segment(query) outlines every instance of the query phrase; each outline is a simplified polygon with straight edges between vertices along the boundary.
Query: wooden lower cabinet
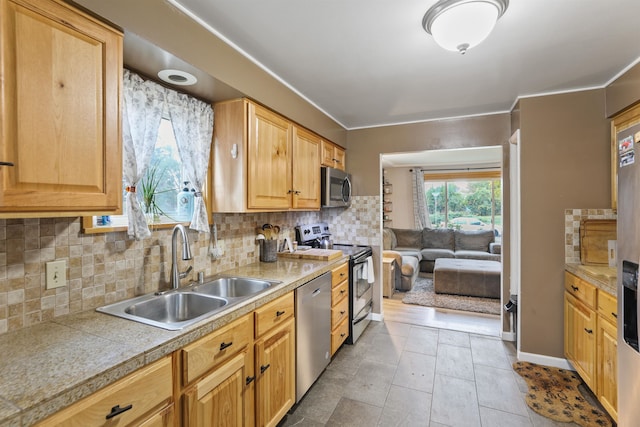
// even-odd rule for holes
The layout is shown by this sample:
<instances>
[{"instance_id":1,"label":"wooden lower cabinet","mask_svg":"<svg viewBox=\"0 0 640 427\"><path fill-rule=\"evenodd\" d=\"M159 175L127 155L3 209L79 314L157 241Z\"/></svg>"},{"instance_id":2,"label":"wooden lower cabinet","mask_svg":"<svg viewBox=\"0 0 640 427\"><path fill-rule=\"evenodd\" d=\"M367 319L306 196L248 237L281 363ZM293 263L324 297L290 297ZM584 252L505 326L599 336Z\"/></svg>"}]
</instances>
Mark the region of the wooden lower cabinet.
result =
<instances>
[{"instance_id":1,"label":"wooden lower cabinet","mask_svg":"<svg viewBox=\"0 0 640 427\"><path fill-rule=\"evenodd\" d=\"M332 330L331 335L331 355L333 356L346 340L349 334L349 264L345 263L332 270L332 318L331 326Z\"/></svg>"},{"instance_id":2,"label":"wooden lower cabinet","mask_svg":"<svg viewBox=\"0 0 640 427\"><path fill-rule=\"evenodd\" d=\"M256 401L255 409L256 413L256 427L276 426L295 403L295 319L291 313L287 318L287 311L293 301L293 293L290 293L265 306L265 310L259 313L260 309L256 311L256 322L263 322L268 314L273 312L276 316L285 318L260 336L256 336L255 351Z\"/></svg>"},{"instance_id":3,"label":"wooden lower cabinet","mask_svg":"<svg viewBox=\"0 0 640 427\"><path fill-rule=\"evenodd\" d=\"M216 426L253 426L251 414L247 413L247 407L253 399L252 390L249 386L252 380L248 371L252 370L250 353L251 349L245 348L242 352L198 381L195 385L186 391L184 395L185 426L203 427Z\"/></svg>"},{"instance_id":4,"label":"wooden lower cabinet","mask_svg":"<svg viewBox=\"0 0 640 427\"><path fill-rule=\"evenodd\" d=\"M565 354L586 384L594 391L596 382L596 365L595 361L596 351L596 313L567 292L565 294Z\"/></svg>"},{"instance_id":5,"label":"wooden lower cabinet","mask_svg":"<svg viewBox=\"0 0 640 427\"><path fill-rule=\"evenodd\" d=\"M580 376L614 420L617 420L617 328L616 324L617 314L617 301L615 297L566 271L565 278L564 324L564 343L565 355Z\"/></svg>"},{"instance_id":6,"label":"wooden lower cabinet","mask_svg":"<svg viewBox=\"0 0 640 427\"><path fill-rule=\"evenodd\" d=\"M44 420L37 426L67 426L71 427L80 426L84 427L99 426L157 426L168 427L173 426L173 390L171 357L166 357L131 374Z\"/></svg>"}]
</instances>

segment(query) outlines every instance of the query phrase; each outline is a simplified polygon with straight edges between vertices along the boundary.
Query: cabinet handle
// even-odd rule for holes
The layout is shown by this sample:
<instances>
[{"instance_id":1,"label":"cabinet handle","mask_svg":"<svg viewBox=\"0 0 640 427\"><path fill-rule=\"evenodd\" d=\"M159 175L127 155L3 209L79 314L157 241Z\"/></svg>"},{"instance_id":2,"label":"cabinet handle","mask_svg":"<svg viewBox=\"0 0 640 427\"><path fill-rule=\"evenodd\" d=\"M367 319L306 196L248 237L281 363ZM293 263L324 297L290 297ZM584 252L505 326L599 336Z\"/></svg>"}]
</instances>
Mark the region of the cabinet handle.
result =
<instances>
[{"instance_id":1,"label":"cabinet handle","mask_svg":"<svg viewBox=\"0 0 640 427\"><path fill-rule=\"evenodd\" d=\"M347 291L344 289L343 289L339 292L342 294L343 294Z\"/></svg>"},{"instance_id":2,"label":"cabinet handle","mask_svg":"<svg viewBox=\"0 0 640 427\"><path fill-rule=\"evenodd\" d=\"M341 333L341 335L339 336L343 337L347 334L345 333Z\"/></svg>"},{"instance_id":3,"label":"cabinet handle","mask_svg":"<svg viewBox=\"0 0 640 427\"><path fill-rule=\"evenodd\" d=\"M611 315L615 318L617 319L618 317L616 313L612 312Z\"/></svg>"},{"instance_id":4,"label":"cabinet handle","mask_svg":"<svg viewBox=\"0 0 640 427\"><path fill-rule=\"evenodd\" d=\"M289 194L293 193L293 190L291 189L289 190L288 190L287 194Z\"/></svg>"},{"instance_id":5,"label":"cabinet handle","mask_svg":"<svg viewBox=\"0 0 640 427\"><path fill-rule=\"evenodd\" d=\"M229 347L233 344L233 342L229 342L229 343L222 342L220 345L220 351L222 351Z\"/></svg>"},{"instance_id":6,"label":"cabinet handle","mask_svg":"<svg viewBox=\"0 0 640 427\"><path fill-rule=\"evenodd\" d=\"M343 277L347 274L343 272L341 274L340 272L340 277Z\"/></svg>"},{"instance_id":7,"label":"cabinet handle","mask_svg":"<svg viewBox=\"0 0 640 427\"><path fill-rule=\"evenodd\" d=\"M10 162L6 162L0 161L0 166L14 166L14 163Z\"/></svg>"},{"instance_id":8,"label":"cabinet handle","mask_svg":"<svg viewBox=\"0 0 640 427\"><path fill-rule=\"evenodd\" d=\"M579 289L580 288L572 285L571 287L574 291L578 291Z\"/></svg>"},{"instance_id":9,"label":"cabinet handle","mask_svg":"<svg viewBox=\"0 0 640 427\"><path fill-rule=\"evenodd\" d=\"M591 329L584 328L584 329L587 333L592 334L593 332L593 330Z\"/></svg>"},{"instance_id":10,"label":"cabinet handle","mask_svg":"<svg viewBox=\"0 0 640 427\"><path fill-rule=\"evenodd\" d=\"M246 379L246 385L248 385L256 379L256 377L254 376L247 376Z\"/></svg>"},{"instance_id":11,"label":"cabinet handle","mask_svg":"<svg viewBox=\"0 0 640 427\"><path fill-rule=\"evenodd\" d=\"M108 420L129 410L132 409L132 404L130 404L126 406L121 408L119 405L117 405L111 408L111 412L110 413L106 415L106 419Z\"/></svg>"},{"instance_id":12,"label":"cabinet handle","mask_svg":"<svg viewBox=\"0 0 640 427\"><path fill-rule=\"evenodd\" d=\"M266 364L268 365L262 365L260 368L261 374L265 372L270 366L270 364Z\"/></svg>"},{"instance_id":13,"label":"cabinet handle","mask_svg":"<svg viewBox=\"0 0 640 427\"><path fill-rule=\"evenodd\" d=\"M297 190L295 190L293 191L294 195L298 195L302 192L298 190Z\"/></svg>"},{"instance_id":14,"label":"cabinet handle","mask_svg":"<svg viewBox=\"0 0 640 427\"><path fill-rule=\"evenodd\" d=\"M278 311L276 312L276 316L278 317L286 313L285 312L284 310L282 311Z\"/></svg>"},{"instance_id":15,"label":"cabinet handle","mask_svg":"<svg viewBox=\"0 0 640 427\"><path fill-rule=\"evenodd\" d=\"M339 312L341 313L340 314L341 316L345 314L346 312L347 311L343 310Z\"/></svg>"}]
</instances>

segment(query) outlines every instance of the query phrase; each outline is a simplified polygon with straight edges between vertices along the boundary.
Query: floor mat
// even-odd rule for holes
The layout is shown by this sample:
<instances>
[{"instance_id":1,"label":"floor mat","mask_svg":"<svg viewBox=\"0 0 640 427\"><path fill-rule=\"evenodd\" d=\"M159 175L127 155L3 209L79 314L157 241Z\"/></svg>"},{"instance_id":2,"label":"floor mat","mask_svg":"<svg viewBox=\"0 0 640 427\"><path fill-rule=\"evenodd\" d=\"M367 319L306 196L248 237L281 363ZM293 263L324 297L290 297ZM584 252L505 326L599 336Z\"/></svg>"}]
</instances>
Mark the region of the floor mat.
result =
<instances>
[{"instance_id":1,"label":"floor mat","mask_svg":"<svg viewBox=\"0 0 640 427\"><path fill-rule=\"evenodd\" d=\"M578 374L572 371L553 367L549 367L526 362L517 362L513 364L514 370L527 381L528 391L525 400L529 407L539 414L551 419L564 422L573 422L583 427L609 427L613 425L610 418L605 412L594 406L578 391L582 381Z\"/></svg>"}]
</instances>

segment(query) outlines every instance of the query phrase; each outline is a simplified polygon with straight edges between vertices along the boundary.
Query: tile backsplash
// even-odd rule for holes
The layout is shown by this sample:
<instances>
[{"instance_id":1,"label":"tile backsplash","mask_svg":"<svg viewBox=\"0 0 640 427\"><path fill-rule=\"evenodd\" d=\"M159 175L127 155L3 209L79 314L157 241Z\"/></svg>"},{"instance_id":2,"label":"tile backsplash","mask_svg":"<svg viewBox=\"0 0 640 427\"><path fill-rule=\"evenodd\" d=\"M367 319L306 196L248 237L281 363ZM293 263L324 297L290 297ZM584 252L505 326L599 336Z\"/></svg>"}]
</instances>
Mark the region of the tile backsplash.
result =
<instances>
[{"instance_id":1,"label":"tile backsplash","mask_svg":"<svg viewBox=\"0 0 640 427\"><path fill-rule=\"evenodd\" d=\"M82 234L81 218L0 219L0 333L16 330L70 313L94 309L99 306L168 287L171 259L171 229L153 231L151 238L138 241L128 239L125 231L100 234ZM189 232L193 257L191 261L179 261L181 270L186 269L186 262L193 266L192 279L201 271L207 276L235 267L257 262L259 258L258 246L255 241L255 227L268 222L281 225L281 236L294 238L296 225L326 220L331 225L334 242L379 245L380 196L355 196L351 208L324 209L318 212L298 212L231 214L214 214L214 221L217 225L219 242L224 250L222 258L214 260L209 256L210 234ZM47 290L45 286L45 268L47 261L65 260L67 265L67 285L56 289Z\"/></svg>"},{"instance_id":2,"label":"tile backsplash","mask_svg":"<svg viewBox=\"0 0 640 427\"><path fill-rule=\"evenodd\" d=\"M580 256L580 234L579 230L581 220L588 219L618 219L615 211L608 209L565 209L565 263L581 263Z\"/></svg>"}]
</instances>

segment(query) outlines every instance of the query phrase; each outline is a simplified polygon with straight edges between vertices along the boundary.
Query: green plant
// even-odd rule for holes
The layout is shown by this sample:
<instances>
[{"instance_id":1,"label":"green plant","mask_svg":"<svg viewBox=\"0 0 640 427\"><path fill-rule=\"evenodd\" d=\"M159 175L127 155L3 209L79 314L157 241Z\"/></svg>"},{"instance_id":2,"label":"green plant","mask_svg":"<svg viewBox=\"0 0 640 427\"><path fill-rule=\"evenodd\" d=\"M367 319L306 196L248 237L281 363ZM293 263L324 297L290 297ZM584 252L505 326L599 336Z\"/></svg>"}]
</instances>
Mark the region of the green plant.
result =
<instances>
[{"instance_id":1,"label":"green plant","mask_svg":"<svg viewBox=\"0 0 640 427\"><path fill-rule=\"evenodd\" d=\"M141 191L142 202L145 214L152 216L153 221L159 220L161 216L165 216L173 220L170 216L165 213L156 202L156 195L176 190L174 189L161 189L159 188L164 179L165 169L160 170L157 164L153 164L148 169L141 181Z\"/></svg>"}]
</instances>

